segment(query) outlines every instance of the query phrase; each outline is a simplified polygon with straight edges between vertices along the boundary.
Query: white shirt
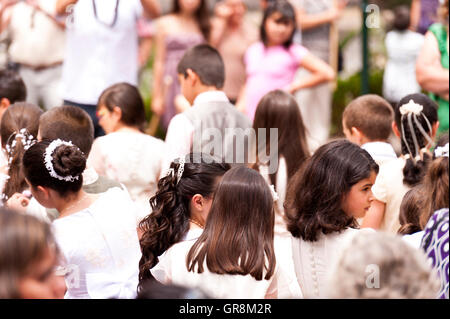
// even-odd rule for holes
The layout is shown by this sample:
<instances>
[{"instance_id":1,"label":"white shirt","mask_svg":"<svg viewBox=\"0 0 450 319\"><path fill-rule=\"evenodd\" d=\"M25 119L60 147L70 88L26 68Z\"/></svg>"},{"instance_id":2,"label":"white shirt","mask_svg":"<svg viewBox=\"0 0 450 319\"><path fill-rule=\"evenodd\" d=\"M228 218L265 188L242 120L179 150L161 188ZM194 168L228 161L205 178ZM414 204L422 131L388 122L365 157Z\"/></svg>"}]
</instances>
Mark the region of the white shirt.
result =
<instances>
[{"instance_id":1,"label":"white shirt","mask_svg":"<svg viewBox=\"0 0 450 319\"><path fill-rule=\"evenodd\" d=\"M276 269L273 276L268 280L262 280L258 281L250 275L222 275L210 272L205 264L203 273L189 272L186 266L186 257L189 251L198 238L199 232L189 234L183 241L174 245L159 258L159 262L151 271L152 275L159 281L165 284L169 283L198 288L213 298L236 299L261 299L270 296L275 296L278 298L304 298L296 279L291 249L286 249L288 242L290 242L290 237L283 237L275 236L274 243L274 247L276 258Z\"/></svg>"},{"instance_id":2,"label":"white shirt","mask_svg":"<svg viewBox=\"0 0 450 319\"><path fill-rule=\"evenodd\" d=\"M173 160L180 157L183 157L189 153L193 142L194 126L192 122L182 113L180 113L173 117L169 124L165 141L167 149L167 156L165 161L164 170L167 170ZM199 94L196 98L192 107L195 108L196 105L209 103L212 102L229 102L229 100L223 91L210 91Z\"/></svg>"},{"instance_id":3,"label":"white shirt","mask_svg":"<svg viewBox=\"0 0 450 319\"><path fill-rule=\"evenodd\" d=\"M113 20L116 0L106 0L96 1L98 21L95 17L91 0L79 0L76 4L73 11L73 23L67 26L66 56L64 60L62 81L63 89L63 99L78 103L96 105L99 97L103 90L118 82L126 82L137 86L138 74L138 37L136 24L138 19L142 14L142 7L139 0L132 0L120 1L116 25L112 29L102 23L110 24Z\"/></svg>"},{"instance_id":4,"label":"white shirt","mask_svg":"<svg viewBox=\"0 0 450 319\"><path fill-rule=\"evenodd\" d=\"M383 79L383 96L388 100L392 102L399 102L405 95L421 92L421 88L416 79L416 69L415 67L417 58L424 41L424 36L419 33L408 30L403 32L395 31L388 32L385 41L388 58Z\"/></svg>"},{"instance_id":5,"label":"white shirt","mask_svg":"<svg viewBox=\"0 0 450 319\"><path fill-rule=\"evenodd\" d=\"M89 208L54 221L53 225L56 239L64 258L60 265L73 272L65 275L68 289L64 298L93 298L97 299L118 298L135 298L138 281L138 266L141 255L139 241L137 235L134 211L134 204L125 192L118 188L113 188L101 195Z\"/></svg>"},{"instance_id":6,"label":"white shirt","mask_svg":"<svg viewBox=\"0 0 450 319\"><path fill-rule=\"evenodd\" d=\"M361 147L361 148L367 151L378 165L382 166L381 165L389 161L397 159L397 156L391 144L384 142L370 142L365 144L364 143Z\"/></svg>"},{"instance_id":7,"label":"white shirt","mask_svg":"<svg viewBox=\"0 0 450 319\"><path fill-rule=\"evenodd\" d=\"M402 236L402 239L406 242L413 247L417 249L421 249L421 242L424 235L425 234L424 231L420 231L412 234Z\"/></svg>"}]
</instances>

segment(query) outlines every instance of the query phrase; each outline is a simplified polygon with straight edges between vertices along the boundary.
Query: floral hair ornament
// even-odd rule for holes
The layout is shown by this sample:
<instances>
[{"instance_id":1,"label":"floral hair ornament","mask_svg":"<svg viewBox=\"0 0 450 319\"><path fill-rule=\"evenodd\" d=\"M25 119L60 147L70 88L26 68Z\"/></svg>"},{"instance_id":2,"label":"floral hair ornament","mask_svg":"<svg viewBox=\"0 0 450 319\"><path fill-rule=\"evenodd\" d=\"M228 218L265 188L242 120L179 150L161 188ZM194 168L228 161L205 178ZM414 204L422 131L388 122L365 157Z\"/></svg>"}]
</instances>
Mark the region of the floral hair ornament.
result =
<instances>
[{"instance_id":1,"label":"floral hair ornament","mask_svg":"<svg viewBox=\"0 0 450 319\"><path fill-rule=\"evenodd\" d=\"M443 157L449 157L449 144L448 142L445 146L441 147L437 147L434 152L436 158Z\"/></svg>"},{"instance_id":2,"label":"floral hair ornament","mask_svg":"<svg viewBox=\"0 0 450 319\"><path fill-rule=\"evenodd\" d=\"M13 158L14 150L17 144L17 139L20 139L22 143L23 147L25 151L29 149L30 147L36 143L36 139L30 134L26 128L22 128L17 132L12 133L7 140L5 148L9 159L8 160L8 164L11 165ZM14 138L11 143L11 139L13 138L14 136Z\"/></svg>"},{"instance_id":3,"label":"floral hair ornament","mask_svg":"<svg viewBox=\"0 0 450 319\"><path fill-rule=\"evenodd\" d=\"M402 137L403 141L407 148L409 153L405 158L411 158L415 166L417 161L421 161L421 153L425 152L427 151L427 147L420 149L419 145L415 130L414 131L413 120L422 135L428 142L429 146L433 145L433 141L431 137L427 133L418 119L419 115L423 117L426 123L428 128L428 132L432 132L432 127L429 121L426 116L422 113L423 109L422 105L415 103L412 99L406 104L402 105L399 109L401 115L401 127ZM406 115L408 126L414 145L415 157L409 144L406 139L405 131L404 127L403 120Z\"/></svg>"},{"instance_id":4,"label":"floral hair ornament","mask_svg":"<svg viewBox=\"0 0 450 319\"><path fill-rule=\"evenodd\" d=\"M59 180L68 182L72 182L79 179L79 176L65 176L65 177L58 175L54 169L53 163L52 162L53 158L52 156L57 147L64 145L69 146L75 146L69 140L69 142L61 140L62 139L58 139L53 141L52 141L48 147L46 149L44 153L44 161L46 168L48 171L51 177L55 178Z\"/></svg>"},{"instance_id":5,"label":"floral hair ornament","mask_svg":"<svg viewBox=\"0 0 450 319\"><path fill-rule=\"evenodd\" d=\"M179 166L177 172L177 181L176 183L178 184L182 177L184 170L185 161L184 157L180 157L178 160ZM169 168L167 172L166 177L169 176L173 177L175 176L175 172L174 168Z\"/></svg>"},{"instance_id":6,"label":"floral hair ornament","mask_svg":"<svg viewBox=\"0 0 450 319\"><path fill-rule=\"evenodd\" d=\"M273 199L274 202L278 200L279 200L279 196L275 190L275 189L274 185L270 185L269 187L271 191Z\"/></svg>"}]
</instances>

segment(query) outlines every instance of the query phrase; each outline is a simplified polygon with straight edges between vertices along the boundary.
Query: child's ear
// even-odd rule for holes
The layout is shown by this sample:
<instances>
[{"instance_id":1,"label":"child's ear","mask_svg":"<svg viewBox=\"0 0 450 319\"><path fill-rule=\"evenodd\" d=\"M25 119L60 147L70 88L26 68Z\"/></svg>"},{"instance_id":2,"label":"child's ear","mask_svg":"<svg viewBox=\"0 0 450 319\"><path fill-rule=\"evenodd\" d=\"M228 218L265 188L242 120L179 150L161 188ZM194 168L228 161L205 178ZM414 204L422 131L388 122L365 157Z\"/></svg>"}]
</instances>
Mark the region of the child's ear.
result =
<instances>
[{"instance_id":1,"label":"child's ear","mask_svg":"<svg viewBox=\"0 0 450 319\"><path fill-rule=\"evenodd\" d=\"M431 139L432 137L433 141L435 138L440 125L440 122L438 121L436 122L432 125Z\"/></svg>"},{"instance_id":2,"label":"child's ear","mask_svg":"<svg viewBox=\"0 0 450 319\"><path fill-rule=\"evenodd\" d=\"M120 107L116 106L114 107L112 112L115 117L119 120L122 118L122 111Z\"/></svg>"},{"instance_id":3,"label":"child's ear","mask_svg":"<svg viewBox=\"0 0 450 319\"><path fill-rule=\"evenodd\" d=\"M356 127L352 127L351 129L351 133L353 137L354 136L358 142L358 144L361 144L363 136L362 132L357 128Z\"/></svg>"},{"instance_id":4,"label":"child's ear","mask_svg":"<svg viewBox=\"0 0 450 319\"><path fill-rule=\"evenodd\" d=\"M42 195L44 199L47 200L50 198L50 194L49 190L45 187L41 186L37 186L36 189L38 193L40 193L41 197Z\"/></svg>"},{"instance_id":5,"label":"child's ear","mask_svg":"<svg viewBox=\"0 0 450 319\"><path fill-rule=\"evenodd\" d=\"M193 86L196 85L199 79L198 75L191 69L188 69L186 70L187 76L186 78L191 82Z\"/></svg>"},{"instance_id":6,"label":"child's ear","mask_svg":"<svg viewBox=\"0 0 450 319\"><path fill-rule=\"evenodd\" d=\"M11 104L9 99L7 98L1 98L0 101L0 107L1 109L5 109L5 111L7 107L8 108Z\"/></svg>"},{"instance_id":7,"label":"child's ear","mask_svg":"<svg viewBox=\"0 0 450 319\"><path fill-rule=\"evenodd\" d=\"M196 194L192 197L192 201L191 199L192 204L198 211L202 211L204 206L204 200L203 196L199 194Z\"/></svg>"},{"instance_id":8,"label":"child's ear","mask_svg":"<svg viewBox=\"0 0 450 319\"><path fill-rule=\"evenodd\" d=\"M394 133L397 137L401 138L401 135L398 127L395 121L393 121L392 124L392 129Z\"/></svg>"}]
</instances>

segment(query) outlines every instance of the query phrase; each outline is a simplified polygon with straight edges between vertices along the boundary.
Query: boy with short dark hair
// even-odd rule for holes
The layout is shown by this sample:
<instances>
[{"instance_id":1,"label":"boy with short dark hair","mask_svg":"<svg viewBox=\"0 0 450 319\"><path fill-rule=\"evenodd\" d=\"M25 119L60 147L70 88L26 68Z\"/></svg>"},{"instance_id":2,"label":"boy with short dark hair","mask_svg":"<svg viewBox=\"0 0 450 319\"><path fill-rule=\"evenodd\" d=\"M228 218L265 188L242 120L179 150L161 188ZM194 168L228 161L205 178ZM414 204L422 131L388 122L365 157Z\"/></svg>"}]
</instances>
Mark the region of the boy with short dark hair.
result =
<instances>
[{"instance_id":1,"label":"boy with short dark hair","mask_svg":"<svg viewBox=\"0 0 450 319\"><path fill-rule=\"evenodd\" d=\"M238 154L239 150L247 150L247 141L242 149L242 145L233 145L233 139L239 130L243 131L252 127L249 119L232 105L222 90L225 80L225 70L222 58L217 50L208 45L198 45L187 51L179 63L178 68L179 80L181 84L182 93L193 107L184 112L175 116L170 122L165 140L168 150L167 164L171 162L178 157L182 157L191 152L204 152L230 163L240 163L239 158L247 159L244 154ZM219 147L212 147L211 142L218 142L219 134L221 139ZM217 134L213 137L217 140L211 140L211 134L205 134L213 131ZM233 157L232 161L226 160Z\"/></svg>"},{"instance_id":2,"label":"boy with short dark hair","mask_svg":"<svg viewBox=\"0 0 450 319\"><path fill-rule=\"evenodd\" d=\"M351 102L345 109L342 118L343 131L348 140L360 146L368 152L379 165L387 161L397 158L394 149L388 142L389 137L392 131L392 125L394 118L393 110L388 102L378 95L368 94L359 97Z\"/></svg>"}]
</instances>

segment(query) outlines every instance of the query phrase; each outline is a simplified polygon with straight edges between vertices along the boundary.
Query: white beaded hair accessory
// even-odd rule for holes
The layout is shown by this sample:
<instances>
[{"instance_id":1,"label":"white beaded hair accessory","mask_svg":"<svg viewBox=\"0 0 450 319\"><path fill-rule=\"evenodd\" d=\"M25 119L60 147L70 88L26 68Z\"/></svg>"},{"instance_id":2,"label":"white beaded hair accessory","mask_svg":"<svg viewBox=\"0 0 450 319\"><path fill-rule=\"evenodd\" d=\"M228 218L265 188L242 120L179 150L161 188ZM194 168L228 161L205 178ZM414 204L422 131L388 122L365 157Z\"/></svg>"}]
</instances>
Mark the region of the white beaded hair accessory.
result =
<instances>
[{"instance_id":1,"label":"white beaded hair accessory","mask_svg":"<svg viewBox=\"0 0 450 319\"><path fill-rule=\"evenodd\" d=\"M57 148L62 145L71 146L75 146L69 140L69 142L61 140L62 139L53 140L50 144L46 149L44 153L44 162L47 169L51 177L55 178L59 180L68 182L72 182L79 179L79 176L70 176L70 175L65 177L58 175L54 169L53 162L52 164L53 156L52 158L53 153L56 149Z\"/></svg>"},{"instance_id":2,"label":"white beaded hair accessory","mask_svg":"<svg viewBox=\"0 0 450 319\"><path fill-rule=\"evenodd\" d=\"M25 151L27 150L38 141L30 134L26 128L22 128L17 132L12 133L7 140L5 148L7 153L8 159L8 164L11 165L13 158L14 150L17 144L17 140L20 139L22 143L23 147ZM10 143L12 137L14 137L14 140Z\"/></svg>"},{"instance_id":3,"label":"white beaded hair accessory","mask_svg":"<svg viewBox=\"0 0 450 319\"><path fill-rule=\"evenodd\" d=\"M274 185L271 185L269 186L272 194L273 200L274 202L278 200L279 200L279 196L275 190L275 189Z\"/></svg>"},{"instance_id":4,"label":"white beaded hair accessory","mask_svg":"<svg viewBox=\"0 0 450 319\"><path fill-rule=\"evenodd\" d=\"M399 109L400 113L403 115L410 113L412 113L416 115L420 115L423 110L423 106L419 104L415 103L412 99L409 102L409 103L402 105Z\"/></svg>"},{"instance_id":5,"label":"white beaded hair accessory","mask_svg":"<svg viewBox=\"0 0 450 319\"><path fill-rule=\"evenodd\" d=\"M445 146L441 147L437 147L434 152L436 158L443 157L449 157L449 144L448 142Z\"/></svg>"},{"instance_id":6,"label":"white beaded hair accessory","mask_svg":"<svg viewBox=\"0 0 450 319\"><path fill-rule=\"evenodd\" d=\"M177 172L177 184L179 183L182 177L184 170L185 163L185 159L184 157L180 157L178 160L179 166ZM169 168L167 173L166 176L170 176L169 175L173 177L175 173L175 172L174 168Z\"/></svg>"}]
</instances>

